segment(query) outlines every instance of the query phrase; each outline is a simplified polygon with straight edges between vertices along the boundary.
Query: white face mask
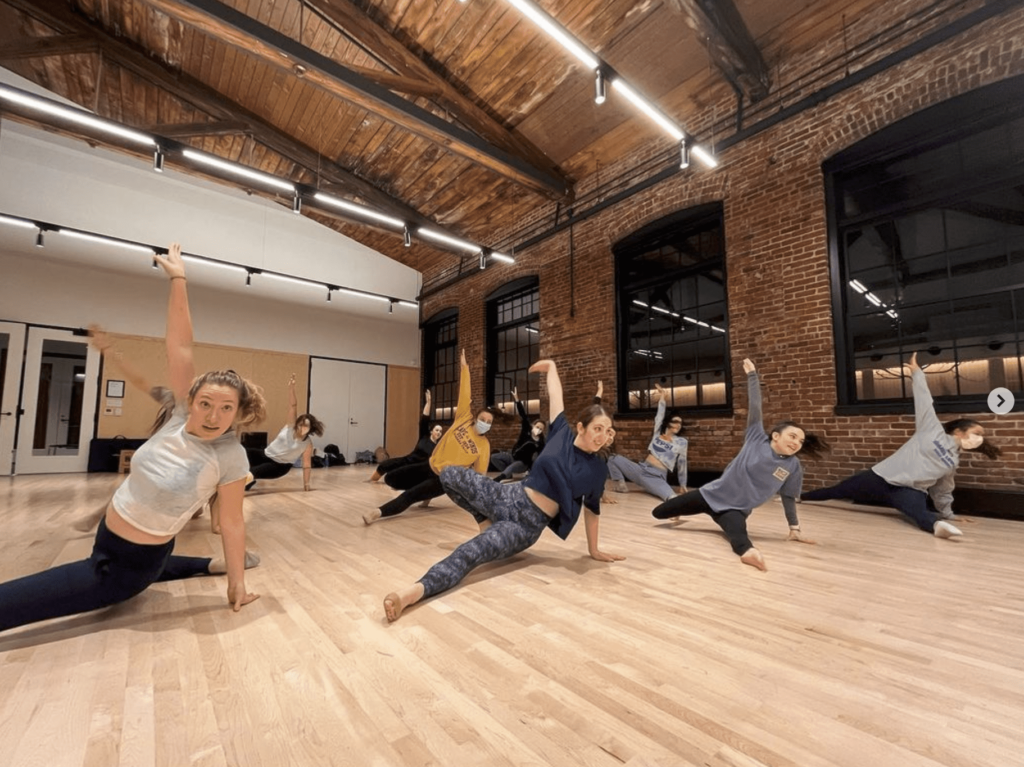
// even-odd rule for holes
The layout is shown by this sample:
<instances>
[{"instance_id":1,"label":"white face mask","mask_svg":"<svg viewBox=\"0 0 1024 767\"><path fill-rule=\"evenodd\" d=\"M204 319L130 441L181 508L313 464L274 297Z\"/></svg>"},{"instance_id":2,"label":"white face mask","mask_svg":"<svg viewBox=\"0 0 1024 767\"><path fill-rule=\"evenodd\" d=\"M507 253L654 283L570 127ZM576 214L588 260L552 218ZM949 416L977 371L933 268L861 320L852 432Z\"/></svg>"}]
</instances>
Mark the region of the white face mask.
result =
<instances>
[{"instance_id":1,"label":"white face mask","mask_svg":"<svg viewBox=\"0 0 1024 767\"><path fill-rule=\"evenodd\" d=\"M478 419L476 422L475 427L477 431L480 435L486 434L491 428L491 424L482 420Z\"/></svg>"},{"instance_id":2,"label":"white face mask","mask_svg":"<svg viewBox=\"0 0 1024 767\"><path fill-rule=\"evenodd\" d=\"M971 450L980 446L984 440L983 436L975 433L971 433L966 437L961 440L961 448L967 450Z\"/></svg>"}]
</instances>

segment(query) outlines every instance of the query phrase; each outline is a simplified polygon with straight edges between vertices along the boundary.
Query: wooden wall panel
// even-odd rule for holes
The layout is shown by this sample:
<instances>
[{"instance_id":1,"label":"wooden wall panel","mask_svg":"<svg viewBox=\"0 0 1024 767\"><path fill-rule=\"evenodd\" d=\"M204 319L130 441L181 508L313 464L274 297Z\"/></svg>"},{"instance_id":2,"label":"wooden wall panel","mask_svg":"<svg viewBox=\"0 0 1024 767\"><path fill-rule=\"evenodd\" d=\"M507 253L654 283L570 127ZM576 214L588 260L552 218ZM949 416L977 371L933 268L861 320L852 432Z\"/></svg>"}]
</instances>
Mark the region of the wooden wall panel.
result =
<instances>
[{"instance_id":1,"label":"wooden wall panel","mask_svg":"<svg viewBox=\"0 0 1024 767\"><path fill-rule=\"evenodd\" d=\"M421 372L419 368L389 366L387 376L387 396L386 407L387 417L385 439L385 446L391 456L405 455L412 451L418 440L418 431L419 417L423 407L422 394L420 390Z\"/></svg>"}]
</instances>

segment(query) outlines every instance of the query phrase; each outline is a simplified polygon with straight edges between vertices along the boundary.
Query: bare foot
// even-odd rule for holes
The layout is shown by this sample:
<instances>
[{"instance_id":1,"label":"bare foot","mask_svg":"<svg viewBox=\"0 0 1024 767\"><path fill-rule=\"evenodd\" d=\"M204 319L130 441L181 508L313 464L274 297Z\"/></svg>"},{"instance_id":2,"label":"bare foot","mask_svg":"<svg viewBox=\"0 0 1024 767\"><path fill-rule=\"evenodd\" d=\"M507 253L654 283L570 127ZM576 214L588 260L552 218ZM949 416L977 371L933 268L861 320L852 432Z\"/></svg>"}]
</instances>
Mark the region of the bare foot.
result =
<instances>
[{"instance_id":1,"label":"bare foot","mask_svg":"<svg viewBox=\"0 0 1024 767\"><path fill-rule=\"evenodd\" d=\"M380 509L374 509L363 514L362 517L364 524L368 526L372 524L376 521L380 519L382 515Z\"/></svg>"},{"instance_id":2,"label":"bare foot","mask_svg":"<svg viewBox=\"0 0 1024 767\"><path fill-rule=\"evenodd\" d=\"M752 548L739 557L744 564L752 566L762 571L767 571L767 567L764 559L761 553L756 548Z\"/></svg>"},{"instance_id":3,"label":"bare foot","mask_svg":"<svg viewBox=\"0 0 1024 767\"><path fill-rule=\"evenodd\" d=\"M421 508L428 508L430 504L431 499L427 499L423 501L419 504L420 509Z\"/></svg>"},{"instance_id":4,"label":"bare foot","mask_svg":"<svg viewBox=\"0 0 1024 767\"><path fill-rule=\"evenodd\" d=\"M391 591L384 599L383 604L386 616L389 622L394 622L399 618L404 608L401 599L397 593Z\"/></svg>"}]
</instances>

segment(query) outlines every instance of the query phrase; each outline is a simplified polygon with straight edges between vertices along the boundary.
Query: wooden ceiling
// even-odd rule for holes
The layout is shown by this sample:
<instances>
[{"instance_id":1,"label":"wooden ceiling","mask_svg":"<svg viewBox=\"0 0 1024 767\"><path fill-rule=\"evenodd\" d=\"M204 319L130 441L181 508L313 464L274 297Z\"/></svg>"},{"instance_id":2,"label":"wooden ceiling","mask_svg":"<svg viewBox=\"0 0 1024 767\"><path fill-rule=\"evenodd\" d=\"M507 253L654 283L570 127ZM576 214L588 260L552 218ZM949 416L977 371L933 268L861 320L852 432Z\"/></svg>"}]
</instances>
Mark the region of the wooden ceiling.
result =
<instances>
[{"instance_id":1,"label":"wooden ceiling","mask_svg":"<svg viewBox=\"0 0 1024 767\"><path fill-rule=\"evenodd\" d=\"M413 223L432 223L450 233L488 245L536 208L571 204L580 181L627 158L645 141L672 150L674 142L620 98L594 104L594 75L504 0L149 0L0 0L0 65L100 115L299 183L355 200ZM709 92L736 92L751 104L771 93L771 58L834 34L843 17L872 2L821 0L737 0L736 6L722 0L544 0L543 9L683 126L709 101ZM359 224L307 206L304 214L428 275L459 257L420 241L405 249L400 232ZM169 156L168 166L200 176L202 172ZM72 134L70 125L50 126Z\"/></svg>"}]
</instances>

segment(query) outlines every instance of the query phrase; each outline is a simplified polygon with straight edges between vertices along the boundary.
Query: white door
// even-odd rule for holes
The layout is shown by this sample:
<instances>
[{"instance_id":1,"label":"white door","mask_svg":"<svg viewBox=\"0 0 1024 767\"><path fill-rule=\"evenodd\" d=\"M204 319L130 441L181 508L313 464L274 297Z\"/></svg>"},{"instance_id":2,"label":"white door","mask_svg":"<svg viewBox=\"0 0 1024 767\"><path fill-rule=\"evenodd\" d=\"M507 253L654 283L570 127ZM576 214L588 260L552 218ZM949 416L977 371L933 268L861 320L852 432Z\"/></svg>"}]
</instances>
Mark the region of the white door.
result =
<instances>
[{"instance_id":1,"label":"white door","mask_svg":"<svg viewBox=\"0 0 1024 767\"><path fill-rule=\"evenodd\" d=\"M324 445L335 443L349 463L353 462L356 451L372 450L384 444L386 384L386 366L320 358L312 358L310 374L310 399L309 412L325 423L325 432L322 437L314 438L314 444L322 453Z\"/></svg>"},{"instance_id":2,"label":"white door","mask_svg":"<svg viewBox=\"0 0 1024 767\"><path fill-rule=\"evenodd\" d=\"M20 474L38 473L83 472L87 470L90 441L93 437L100 353L90 347L88 340L69 331L30 327L27 336L23 382L22 411L19 422L15 471Z\"/></svg>"},{"instance_id":3,"label":"white door","mask_svg":"<svg viewBox=\"0 0 1024 767\"><path fill-rule=\"evenodd\" d=\"M0 322L0 476L6 476L12 473L17 422L17 412L25 338L25 326L21 324Z\"/></svg>"}]
</instances>

